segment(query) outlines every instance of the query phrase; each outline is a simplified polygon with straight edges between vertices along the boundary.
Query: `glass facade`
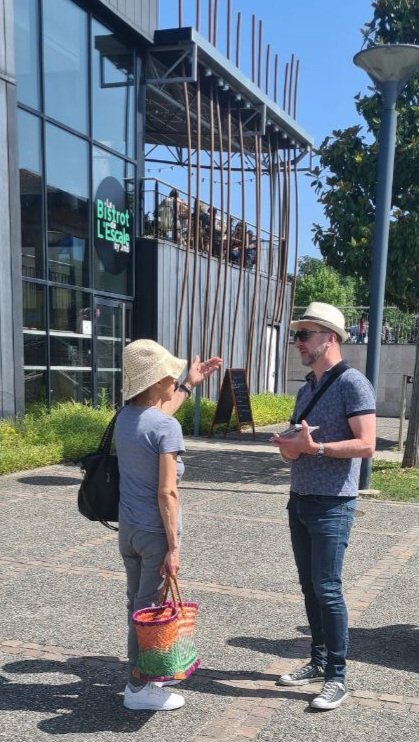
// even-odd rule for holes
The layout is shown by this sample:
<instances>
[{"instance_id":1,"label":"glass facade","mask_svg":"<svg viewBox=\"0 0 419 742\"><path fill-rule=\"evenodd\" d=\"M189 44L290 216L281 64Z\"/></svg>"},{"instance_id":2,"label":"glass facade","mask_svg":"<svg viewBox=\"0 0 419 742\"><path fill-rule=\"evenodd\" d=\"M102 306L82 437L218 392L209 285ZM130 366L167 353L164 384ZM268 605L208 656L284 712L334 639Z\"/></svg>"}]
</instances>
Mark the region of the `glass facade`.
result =
<instances>
[{"instance_id":1,"label":"glass facade","mask_svg":"<svg viewBox=\"0 0 419 742\"><path fill-rule=\"evenodd\" d=\"M48 275L51 281L79 286L89 286L89 216L90 212L89 191L89 147L86 141L51 124L46 124L46 170L48 238L47 250L48 254Z\"/></svg>"},{"instance_id":2,"label":"glass facade","mask_svg":"<svg viewBox=\"0 0 419 742\"><path fill-rule=\"evenodd\" d=\"M125 46L104 26L96 21L92 23L92 96L93 136L95 140L125 156L133 158L135 154L133 130L129 124L134 111L135 99L134 54ZM117 114L109 116L109 110Z\"/></svg>"},{"instance_id":3,"label":"glass facade","mask_svg":"<svg viewBox=\"0 0 419 742\"><path fill-rule=\"evenodd\" d=\"M42 166L41 131L41 121L38 117L19 109L18 118L19 165L22 232L22 273L24 277L33 278L44 278L43 222L43 189Z\"/></svg>"},{"instance_id":4,"label":"glass facade","mask_svg":"<svg viewBox=\"0 0 419 742\"><path fill-rule=\"evenodd\" d=\"M21 202L25 388L26 402L55 402L68 399L95 401L105 398L113 404L119 404L122 382L122 348L131 337L135 219L137 135L136 101L138 53L89 12L89 5L66 0L15 0L15 34L17 69L19 166Z\"/></svg>"},{"instance_id":5,"label":"glass facade","mask_svg":"<svg viewBox=\"0 0 419 742\"><path fill-rule=\"evenodd\" d=\"M15 28L15 47L16 75L18 82L18 89L19 101L37 110L40 108L40 58L38 46L39 38L39 13L38 0L15 0L14 8Z\"/></svg>"},{"instance_id":6,"label":"glass facade","mask_svg":"<svg viewBox=\"0 0 419 742\"><path fill-rule=\"evenodd\" d=\"M88 15L70 0L42 0L43 20L42 36L43 44L44 90L45 111L46 115L80 132L88 132Z\"/></svg>"}]
</instances>

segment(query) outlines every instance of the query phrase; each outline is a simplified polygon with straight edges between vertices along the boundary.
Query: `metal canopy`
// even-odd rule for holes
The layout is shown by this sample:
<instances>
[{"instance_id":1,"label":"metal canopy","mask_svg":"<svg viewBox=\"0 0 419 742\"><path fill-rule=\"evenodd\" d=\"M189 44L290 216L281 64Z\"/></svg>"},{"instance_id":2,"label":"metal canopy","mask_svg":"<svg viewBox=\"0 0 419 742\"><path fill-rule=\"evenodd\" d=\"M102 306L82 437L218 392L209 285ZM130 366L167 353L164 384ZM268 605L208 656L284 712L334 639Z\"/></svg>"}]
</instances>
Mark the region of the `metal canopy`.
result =
<instances>
[{"instance_id":1,"label":"metal canopy","mask_svg":"<svg viewBox=\"0 0 419 742\"><path fill-rule=\"evenodd\" d=\"M209 151L211 136L209 94L211 85L216 88L222 114L230 108L236 123L239 116L243 128L245 149L249 154L254 152L254 134L262 136L262 151L267 152L269 139L274 140L280 148L294 151L298 160L313 146L313 139L302 127L255 84L242 74L239 69L192 27L156 31L154 37L155 45L148 50L146 69L147 98L146 143L184 149L188 144L185 124L185 84L189 84L191 124L193 128L197 121L197 112L194 107L195 90L199 81L201 95L200 110L201 132L201 148ZM233 119L232 144L232 154L240 150L238 131Z\"/></svg>"}]
</instances>

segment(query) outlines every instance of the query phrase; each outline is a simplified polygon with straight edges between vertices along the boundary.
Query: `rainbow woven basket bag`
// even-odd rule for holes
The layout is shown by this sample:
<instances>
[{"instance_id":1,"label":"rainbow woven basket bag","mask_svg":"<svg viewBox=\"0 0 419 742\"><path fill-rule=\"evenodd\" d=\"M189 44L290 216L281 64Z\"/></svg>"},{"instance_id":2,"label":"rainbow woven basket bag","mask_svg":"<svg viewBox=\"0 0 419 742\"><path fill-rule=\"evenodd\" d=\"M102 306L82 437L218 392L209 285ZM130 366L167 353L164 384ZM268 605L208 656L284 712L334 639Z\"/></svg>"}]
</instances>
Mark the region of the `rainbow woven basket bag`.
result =
<instances>
[{"instance_id":1,"label":"rainbow woven basket bag","mask_svg":"<svg viewBox=\"0 0 419 742\"><path fill-rule=\"evenodd\" d=\"M186 602L182 601L177 579L166 577L162 598L159 606L146 608L136 611L132 617L136 632L139 650L137 665L133 672L136 677L149 681L181 680L187 678L200 664L194 639L196 614L198 610L198 604L194 602ZM170 590L172 599L167 599Z\"/></svg>"}]
</instances>

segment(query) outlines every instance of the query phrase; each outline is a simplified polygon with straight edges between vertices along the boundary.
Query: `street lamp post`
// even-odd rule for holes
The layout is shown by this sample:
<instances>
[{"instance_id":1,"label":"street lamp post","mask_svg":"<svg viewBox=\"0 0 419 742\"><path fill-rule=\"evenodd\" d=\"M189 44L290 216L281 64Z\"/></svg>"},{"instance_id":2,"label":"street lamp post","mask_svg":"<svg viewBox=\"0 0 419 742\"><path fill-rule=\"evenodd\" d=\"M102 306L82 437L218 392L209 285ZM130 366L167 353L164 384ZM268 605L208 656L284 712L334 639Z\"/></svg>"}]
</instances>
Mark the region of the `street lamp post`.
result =
<instances>
[{"instance_id":1,"label":"street lamp post","mask_svg":"<svg viewBox=\"0 0 419 742\"><path fill-rule=\"evenodd\" d=\"M370 288L370 307L366 371L366 375L372 384L377 395L381 345L381 330L382 326L387 262L389 227L393 178L397 122L396 101L399 94L410 78L419 68L419 46L404 44L390 44L371 47L355 55L353 62L368 73L382 97L382 108L380 128L376 192L376 201ZM372 463L371 459L364 459L361 466L360 489L366 489L369 484Z\"/></svg>"}]
</instances>

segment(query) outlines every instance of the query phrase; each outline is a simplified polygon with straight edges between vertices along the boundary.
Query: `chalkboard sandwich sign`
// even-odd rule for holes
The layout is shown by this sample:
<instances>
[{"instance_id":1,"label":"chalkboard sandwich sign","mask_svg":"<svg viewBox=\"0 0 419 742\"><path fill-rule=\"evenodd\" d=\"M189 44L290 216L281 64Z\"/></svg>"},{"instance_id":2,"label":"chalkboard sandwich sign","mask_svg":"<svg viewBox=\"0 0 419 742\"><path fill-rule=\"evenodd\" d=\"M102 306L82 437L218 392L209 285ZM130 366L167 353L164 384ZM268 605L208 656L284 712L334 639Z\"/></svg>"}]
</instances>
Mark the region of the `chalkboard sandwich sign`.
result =
<instances>
[{"instance_id":1,"label":"chalkboard sandwich sign","mask_svg":"<svg viewBox=\"0 0 419 742\"><path fill-rule=\"evenodd\" d=\"M212 436L214 427L219 424L225 424L224 438L228 431L233 408L236 412L237 422L237 430L240 435L241 427L251 425L253 432L253 436L255 439L255 430L245 369L234 368L226 370L223 381L215 413L210 430L209 437Z\"/></svg>"}]
</instances>

